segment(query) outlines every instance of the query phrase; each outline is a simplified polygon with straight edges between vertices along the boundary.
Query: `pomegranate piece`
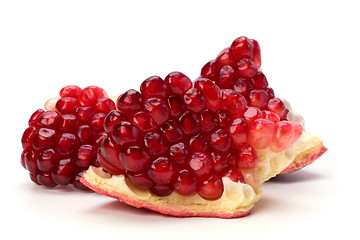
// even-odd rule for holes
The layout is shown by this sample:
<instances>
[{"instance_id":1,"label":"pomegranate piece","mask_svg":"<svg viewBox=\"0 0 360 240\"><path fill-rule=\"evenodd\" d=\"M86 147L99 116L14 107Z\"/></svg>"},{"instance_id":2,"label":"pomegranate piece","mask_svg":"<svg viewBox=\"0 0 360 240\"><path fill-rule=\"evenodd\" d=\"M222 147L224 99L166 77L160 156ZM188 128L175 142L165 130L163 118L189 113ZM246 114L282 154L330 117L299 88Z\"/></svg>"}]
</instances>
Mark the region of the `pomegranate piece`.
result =
<instances>
[{"instance_id":1,"label":"pomegranate piece","mask_svg":"<svg viewBox=\"0 0 360 240\"><path fill-rule=\"evenodd\" d=\"M108 97L103 89L95 86L90 86L83 89L74 85L64 87L60 91L60 98L52 105L53 109L49 109L46 111L39 109L33 113L28 122L29 126L24 132L21 141L23 149L21 160L22 164L30 173L30 179L37 184L49 187L72 184L77 188L82 189L87 189L84 185L79 182L82 173L90 166L99 166L96 157L96 151L100 145L101 140L106 136L103 125L106 114L115 109L115 103ZM120 120L125 120L119 116L110 116L107 122L107 129L113 128L113 122Z\"/></svg>"}]
</instances>

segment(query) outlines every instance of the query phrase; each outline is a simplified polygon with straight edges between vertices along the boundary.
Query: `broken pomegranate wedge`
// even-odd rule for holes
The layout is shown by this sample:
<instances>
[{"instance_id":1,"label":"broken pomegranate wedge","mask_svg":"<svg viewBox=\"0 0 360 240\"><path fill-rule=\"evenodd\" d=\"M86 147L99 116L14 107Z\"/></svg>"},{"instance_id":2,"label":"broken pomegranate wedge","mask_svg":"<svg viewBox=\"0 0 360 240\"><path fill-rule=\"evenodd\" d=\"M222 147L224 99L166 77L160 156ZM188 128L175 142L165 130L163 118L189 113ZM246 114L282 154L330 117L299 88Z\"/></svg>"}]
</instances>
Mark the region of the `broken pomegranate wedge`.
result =
<instances>
[{"instance_id":1,"label":"broken pomegranate wedge","mask_svg":"<svg viewBox=\"0 0 360 240\"><path fill-rule=\"evenodd\" d=\"M230 218L248 215L261 196L260 186L267 180L283 171L296 158L309 158L307 146L318 140L312 136L303 134L302 125L297 122L289 121L273 109L262 109L249 105L248 99L235 89L220 89L216 82L206 78L199 78L193 84L187 76L179 72L171 72L164 80L157 76L150 77L141 84L140 92L130 89L117 99L117 110L110 112L104 121L104 128L108 135L103 140L97 154L100 167L90 167L81 178L82 183L96 192L112 197L132 206L147 208L165 214L176 216L193 216Z\"/></svg>"},{"instance_id":2,"label":"broken pomegranate wedge","mask_svg":"<svg viewBox=\"0 0 360 240\"><path fill-rule=\"evenodd\" d=\"M254 119L261 118L269 119L277 121L281 120L289 120L304 124L301 116L292 111L290 105L285 100L275 97L274 91L269 85L267 78L261 70L261 56L259 43L255 40L243 36L234 40L230 46L221 51L215 59L210 61L204 65L201 71L201 77L213 80L221 89L233 89L242 95L246 100L249 107L245 113L244 118ZM314 136L311 136L312 141L308 142L304 147L308 148L307 153L295 158L280 174L292 172L302 168L310 164L328 150L323 145L322 141ZM292 145L293 141L290 136L290 135L277 142L275 141L270 144L270 149L276 153L287 147L286 144ZM291 131L286 125L289 123L285 121L275 131L275 135L281 132L287 131ZM253 139L256 145L261 145L267 139ZM310 134L303 129L303 138L307 140ZM295 129L295 131L300 131L300 129Z\"/></svg>"},{"instance_id":3,"label":"broken pomegranate wedge","mask_svg":"<svg viewBox=\"0 0 360 240\"><path fill-rule=\"evenodd\" d=\"M96 159L96 153L101 141L106 135L103 126L103 122L105 118L110 111L115 109L115 102L111 100L103 89L95 86L90 86L82 89L77 86L71 85L61 89L60 94L60 98L55 98L50 100L45 103L45 110L40 109L34 112L28 122L29 126L24 132L21 140L23 149L21 157L21 163L23 167L29 171L31 180L37 184L49 187L72 184L77 188L85 190L89 190L79 181L81 174L91 166L98 166Z\"/></svg>"}]
</instances>

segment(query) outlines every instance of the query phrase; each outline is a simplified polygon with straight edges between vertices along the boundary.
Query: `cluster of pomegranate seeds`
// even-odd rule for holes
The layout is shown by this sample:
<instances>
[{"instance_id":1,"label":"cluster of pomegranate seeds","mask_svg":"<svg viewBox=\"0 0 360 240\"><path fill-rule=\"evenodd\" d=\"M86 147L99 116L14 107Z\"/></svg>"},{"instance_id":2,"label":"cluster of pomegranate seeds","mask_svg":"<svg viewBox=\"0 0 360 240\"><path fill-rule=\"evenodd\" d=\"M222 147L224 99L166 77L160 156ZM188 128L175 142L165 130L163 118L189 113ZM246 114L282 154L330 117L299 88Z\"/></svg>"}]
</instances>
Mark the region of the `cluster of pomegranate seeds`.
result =
<instances>
[{"instance_id":1,"label":"cluster of pomegranate seeds","mask_svg":"<svg viewBox=\"0 0 360 240\"><path fill-rule=\"evenodd\" d=\"M279 116L275 113L248 106L246 98L240 93L233 89L220 89L213 81L206 78L199 78L194 83L185 75L179 72L172 72L163 80L157 76L150 77L143 82L140 87L141 92L131 89L119 97L117 103L117 110L111 111L105 119L104 128L108 135L102 142L98 154L99 163L102 168L114 175L124 174L129 181L140 189L149 190L159 196L165 196L170 194L174 191L185 196L191 196L197 193L206 200L215 200L221 197L224 190L222 177L226 176L235 182L245 182L240 169L252 168L256 167L259 161L255 151L257 140L262 137L274 139L282 136L282 132L276 124L281 121ZM266 143L262 142L260 147L264 148L270 146L270 141ZM272 132L264 131L267 125L271 125ZM294 134L287 129L287 134L295 139ZM279 150L279 144L272 147Z\"/></svg>"},{"instance_id":2,"label":"cluster of pomegranate seeds","mask_svg":"<svg viewBox=\"0 0 360 240\"><path fill-rule=\"evenodd\" d=\"M29 126L24 132L21 140L23 149L21 160L23 167L29 171L31 180L38 184L53 188L57 185L65 185L72 184L77 188L85 190L87 189L79 180L81 174L91 165L97 165L96 156L96 152L102 140L107 135L104 130L103 123L105 118L109 112L115 109L115 103L109 98L103 89L95 86L90 86L82 89L77 86L71 85L63 88L60 92L60 98L56 103L54 110L45 111L41 109L34 112L28 121Z\"/></svg>"}]
</instances>

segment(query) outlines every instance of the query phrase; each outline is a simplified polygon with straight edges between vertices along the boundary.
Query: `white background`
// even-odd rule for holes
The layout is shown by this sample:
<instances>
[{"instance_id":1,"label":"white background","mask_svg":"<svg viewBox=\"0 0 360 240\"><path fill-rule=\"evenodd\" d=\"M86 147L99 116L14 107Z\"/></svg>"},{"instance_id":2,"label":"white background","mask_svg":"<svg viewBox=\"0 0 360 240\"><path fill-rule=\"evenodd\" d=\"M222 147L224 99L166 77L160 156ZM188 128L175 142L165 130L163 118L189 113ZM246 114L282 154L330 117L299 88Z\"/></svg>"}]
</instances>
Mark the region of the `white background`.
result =
<instances>
[{"instance_id":1,"label":"white background","mask_svg":"<svg viewBox=\"0 0 360 240\"><path fill-rule=\"evenodd\" d=\"M118 239L197 239L261 239L265 237L281 239L301 239L335 237L350 239L358 238L359 194L359 81L360 38L359 33L359 8L354 1L236 1L137 1L0 1L0 61L1 133L0 137L1 161L1 235L14 239L69 239L80 238L95 239L111 237ZM170 72L176 70L184 72L192 79L198 78L201 67L231 43L233 39L242 35L259 40L262 49L263 71L278 96L288 99L296 110L305 116L307 129L321 137L329 151L315 163L298 172L277 178L263 185L263 197L248 217L228 220L208 218L178 218L168 217L145 210L138 210L101 195L84 193L68 189L45 189L30 182L27 171L20 166L21 147L20 140L30 115L48 99L57 96L60 89L67 84L75 84L83 87L95 84L103 87L111 94L118 95L130 88L138 89L141 81L154 74L164 77Z\"/></svg>"}]
</instances>

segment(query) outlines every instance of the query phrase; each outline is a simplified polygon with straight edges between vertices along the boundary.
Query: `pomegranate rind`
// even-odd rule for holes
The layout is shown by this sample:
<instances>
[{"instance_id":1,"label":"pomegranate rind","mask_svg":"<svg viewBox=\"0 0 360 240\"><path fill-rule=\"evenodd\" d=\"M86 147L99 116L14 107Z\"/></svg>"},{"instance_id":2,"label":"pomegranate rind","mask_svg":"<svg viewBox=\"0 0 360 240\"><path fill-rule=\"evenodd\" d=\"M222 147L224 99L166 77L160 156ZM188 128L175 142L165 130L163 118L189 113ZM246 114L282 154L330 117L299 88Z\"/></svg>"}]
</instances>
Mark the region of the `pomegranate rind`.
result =
<instances>
[{"instance_id":1,"label":"pomegranate rind","mask_svg":"<svg viewBox=\"0 0 360 240\"><path fill-rule=\"evenodd\" d=\"M312 142L311 146L310 144L307 149L300 152L296 156L293 160L293 161L289 164L290 165L280 172L281 175L299 170L309 165L322 156L328 149L324 146L322 141L319 139L316 141L312 141Z\"/></svg>"},{"instance_id":2,"label":"pomegranate rind","mask_svg":"<svg viewBox=\"0 0 360 240\"><path fill-rule=\"evenodd\" d=\"M81 182L86 186L96 192L116 199L126 204L139 208L144 208L158 212L165 215L169 215L179 217L200 217L231 218L236 218L249 215L254 205L261 198L261 192L252 188L248 184L238 183L240 191L237 191L235 194L229 193L228 206L224 201L225 190L223 195L220 199L213 201L202 199L198 194L190 197L180 195L174 192L168 196L162 197L157 196L148 191L140 190L126 181L124 175L112 176L106 173L100 168L90 167L81 178Z\"/></svg>"}]
</instances>

